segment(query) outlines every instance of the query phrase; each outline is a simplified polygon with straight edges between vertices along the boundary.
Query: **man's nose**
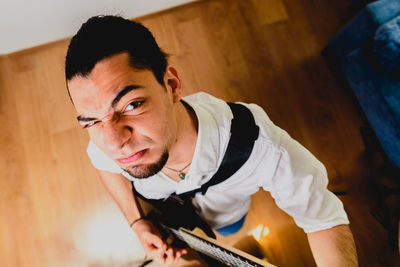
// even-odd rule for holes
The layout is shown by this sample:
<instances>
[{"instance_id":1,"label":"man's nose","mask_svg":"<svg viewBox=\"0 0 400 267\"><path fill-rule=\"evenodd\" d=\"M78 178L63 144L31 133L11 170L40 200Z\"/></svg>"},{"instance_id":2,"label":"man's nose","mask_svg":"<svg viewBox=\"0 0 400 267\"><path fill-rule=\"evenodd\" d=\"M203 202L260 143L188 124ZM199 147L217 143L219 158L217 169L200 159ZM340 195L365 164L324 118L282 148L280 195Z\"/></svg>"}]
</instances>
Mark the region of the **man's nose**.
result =
<instances>
[{"instance_id":1,"label":"man's nose","mask_svg":"<svg viewBox=\"0 0 400 267\"><path fill-rule=\"evenodd\" d=\"M126 145L130 138L132 134L132 128L129 126L121 124L123 123L112 121L113 120L104 122L103 133L103 142L105 146L109 151L113 152L117 152L119 151Z\"/></svg>"}]
</instances>

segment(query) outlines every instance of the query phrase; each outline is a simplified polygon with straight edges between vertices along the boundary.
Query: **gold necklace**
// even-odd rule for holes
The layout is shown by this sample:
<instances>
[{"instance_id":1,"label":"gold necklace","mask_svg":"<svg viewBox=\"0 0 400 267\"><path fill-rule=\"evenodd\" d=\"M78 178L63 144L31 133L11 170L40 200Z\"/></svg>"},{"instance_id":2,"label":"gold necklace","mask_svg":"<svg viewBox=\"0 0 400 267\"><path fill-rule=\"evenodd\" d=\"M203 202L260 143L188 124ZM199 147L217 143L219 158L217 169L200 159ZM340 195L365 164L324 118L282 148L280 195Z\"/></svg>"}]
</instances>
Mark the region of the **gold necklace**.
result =
<instances>
[{"instance_id":1,"label":"gold necklace","mask_svg":"<svg viewBox=\"0 0 400 267\"><path fill-rule=\"evenodd\" d=\"M184 180L186 175L183 171L184 170L192 163L190 161L190 163L185 166L185 167L180 170L178 170L165 166L164 167L170 170L177 172L180 179L183 180Z\"/></svg>"}]
</instances>

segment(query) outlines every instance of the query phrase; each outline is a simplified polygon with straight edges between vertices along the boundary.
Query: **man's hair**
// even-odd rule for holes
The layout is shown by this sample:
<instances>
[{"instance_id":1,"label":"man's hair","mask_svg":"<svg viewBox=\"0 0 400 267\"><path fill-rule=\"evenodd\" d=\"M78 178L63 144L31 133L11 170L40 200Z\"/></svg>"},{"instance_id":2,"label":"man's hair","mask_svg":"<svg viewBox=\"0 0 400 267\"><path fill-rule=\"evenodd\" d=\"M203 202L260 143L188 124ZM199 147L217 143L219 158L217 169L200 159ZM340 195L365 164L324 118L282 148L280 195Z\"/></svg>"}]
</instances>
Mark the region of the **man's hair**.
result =
<instances>
[{"instance_id":1,"label":"man's hair","mask_svg":"<svg viewBox=\"0 0 400 267\"><path fill-rule=\"evenodd\" d=\"M131 67L140 70L148 70L152 71L159 84L164 85L163 79L167 65L167 55L159 47L150 31L140 23L128 20L118 16L96 16L91 18L83 24L75 36L71 39L66 56L65 67L65 73L67 81L76 76L87 76L93 69L96 64L103 59L124 52L129 53Z\"/></svg>"}]
</instances>

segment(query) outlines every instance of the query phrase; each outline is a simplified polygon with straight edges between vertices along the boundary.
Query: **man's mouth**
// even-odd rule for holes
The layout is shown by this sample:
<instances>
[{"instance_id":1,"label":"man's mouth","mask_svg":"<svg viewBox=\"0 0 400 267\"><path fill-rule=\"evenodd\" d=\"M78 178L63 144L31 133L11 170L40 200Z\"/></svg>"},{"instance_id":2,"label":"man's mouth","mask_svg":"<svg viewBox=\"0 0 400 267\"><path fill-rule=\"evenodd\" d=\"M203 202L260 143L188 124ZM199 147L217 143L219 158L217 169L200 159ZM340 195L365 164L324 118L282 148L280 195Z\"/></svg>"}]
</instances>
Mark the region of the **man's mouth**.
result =
<instances>
[{"instance_id":1,"label":"man's mouth","mask_svg":"<svg viewBox=\"0 0 400 267\"><path fill-rule=\"evenodd\" d=\"M117 159L118 162L122 164L128 164L134 162L138 160L144 155L147 150L148 149L144 149L129 156L124 158L121 158Z\"/></svg>"}]
</instances>

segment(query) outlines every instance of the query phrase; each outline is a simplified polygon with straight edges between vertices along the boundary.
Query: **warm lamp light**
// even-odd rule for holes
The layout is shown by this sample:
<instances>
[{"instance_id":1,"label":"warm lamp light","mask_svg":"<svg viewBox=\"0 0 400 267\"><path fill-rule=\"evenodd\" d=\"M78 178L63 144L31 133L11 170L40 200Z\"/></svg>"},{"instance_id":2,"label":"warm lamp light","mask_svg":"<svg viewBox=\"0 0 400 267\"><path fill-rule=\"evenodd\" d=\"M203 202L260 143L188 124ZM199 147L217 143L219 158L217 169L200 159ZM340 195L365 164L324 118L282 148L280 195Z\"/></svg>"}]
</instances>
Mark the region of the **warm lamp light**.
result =
<instances>
[{"instance_id":1,"label":"warm lamp light","mask_svg":"<svg viewBox=\"0 0 400 267\"><path fill-rule=\"evenodd\" d=\"M267 236L269 233L269 228L268 227L264 227L263 233L263 237Z\"/></svg>"},{"instance_id":2,"label":"warm lamp light","mask_svg":"<svg viewBox=\"0 0 400 267\"><path fill-rule=\"evenodd\" d=\"M144 258L144 252L137 238L129 227L119 210L112 206L113 207L105 208L99 213L94 213L79 221L75 229L75 246L89 262L118 263L131 263L132 261L139 260Z\"/></svg>"},{"instance_id":3,"label":"warm lamp light","mask_svg":"<svg viewBox=\"0 0 400 267\"><path fill-rule=\"evenodd\" d=\"M249 232L250 233L248 234L253 236L255 240L260 241L261 237L264 237L268 235L269 233L269 228L264 226L265 225L259 224L258 226Z\"/></svg>"}]
</instances>

